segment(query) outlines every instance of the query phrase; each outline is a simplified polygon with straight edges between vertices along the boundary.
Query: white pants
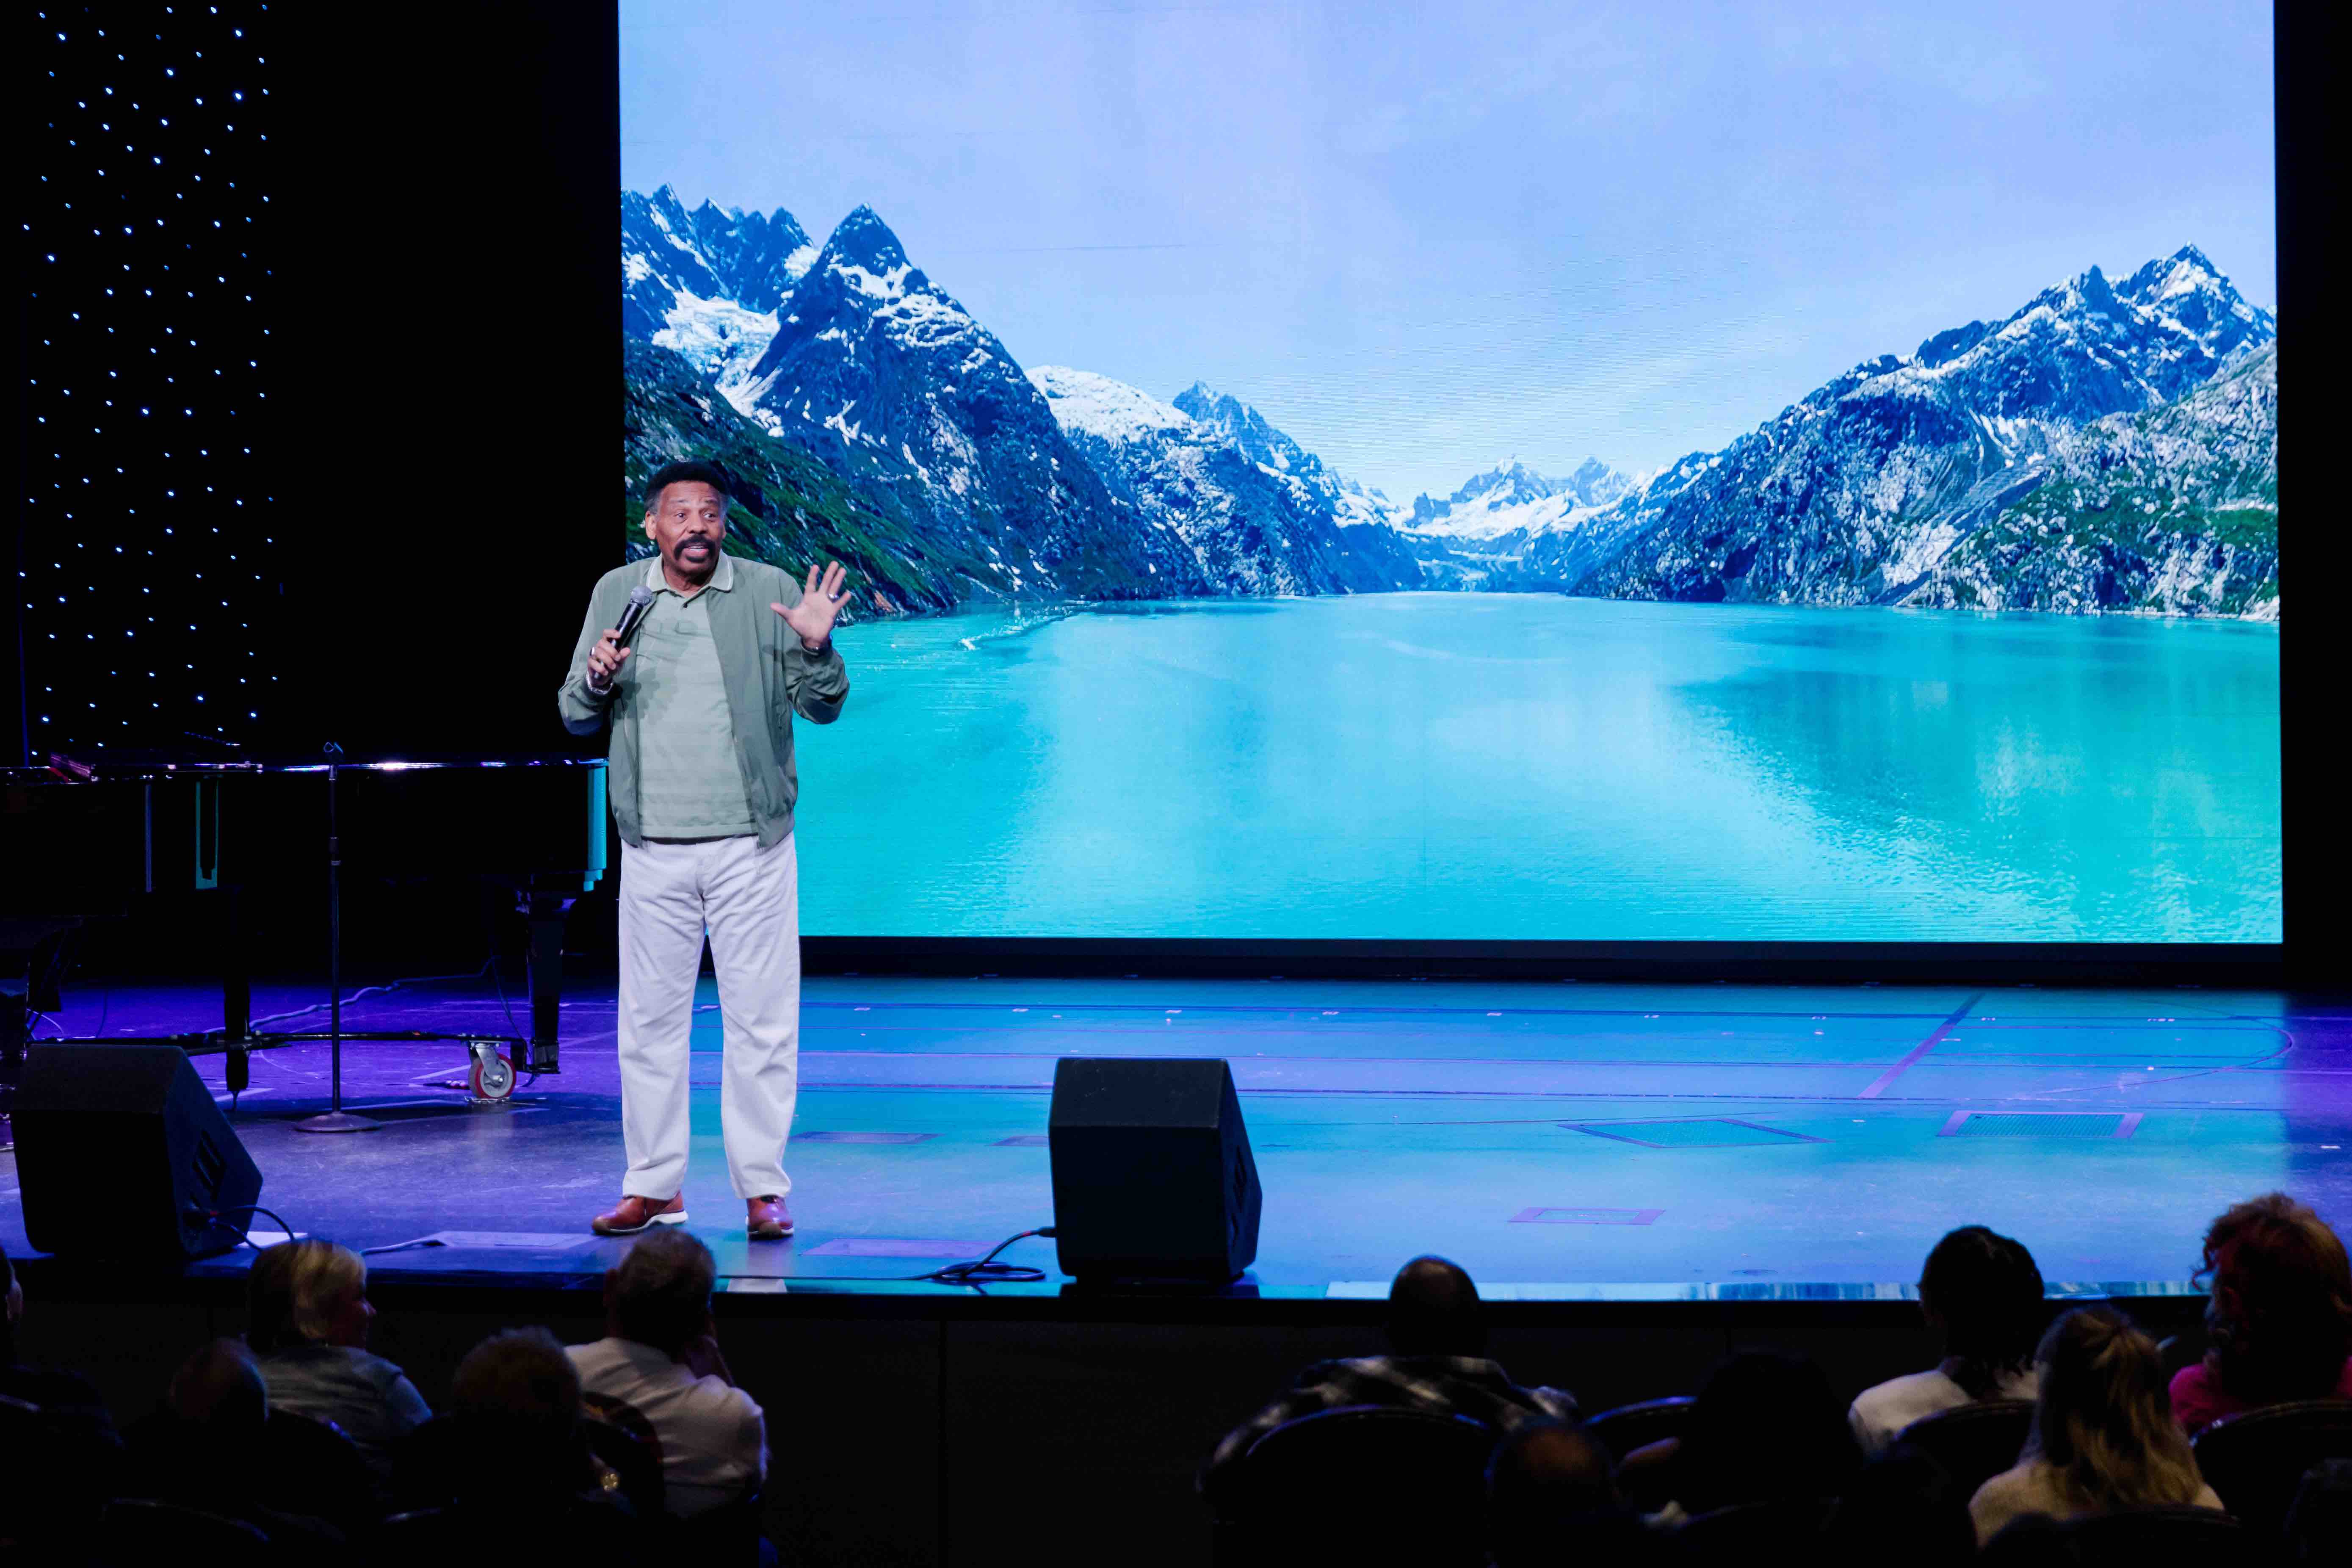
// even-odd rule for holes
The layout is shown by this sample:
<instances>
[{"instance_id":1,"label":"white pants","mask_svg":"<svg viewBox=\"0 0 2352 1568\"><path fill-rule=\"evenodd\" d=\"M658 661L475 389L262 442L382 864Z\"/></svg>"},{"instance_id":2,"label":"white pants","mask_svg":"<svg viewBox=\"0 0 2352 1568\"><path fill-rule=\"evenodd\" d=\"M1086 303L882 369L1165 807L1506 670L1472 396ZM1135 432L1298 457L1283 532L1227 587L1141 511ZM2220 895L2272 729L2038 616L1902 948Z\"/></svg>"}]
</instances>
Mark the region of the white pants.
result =
<instances>
[{"instance_id":1,"label":"white pants","mask_svg":"<svg viewBox=\"0 0 2352 1568\"><path fill-rule=\"evenodd\" d=\"M716 973L723 1030L721 1120L729 1173L738 1197L781 1196L790 1190L781 1162L796 1101L800 973L795 838L790 835L765 851L754 837L623 847L619 892L618 1046L626 1171L624 1193L665 1201L682 1191L689 1148L689 1065L694 1002L706 930Z\"/></svg>"}]
</instances>

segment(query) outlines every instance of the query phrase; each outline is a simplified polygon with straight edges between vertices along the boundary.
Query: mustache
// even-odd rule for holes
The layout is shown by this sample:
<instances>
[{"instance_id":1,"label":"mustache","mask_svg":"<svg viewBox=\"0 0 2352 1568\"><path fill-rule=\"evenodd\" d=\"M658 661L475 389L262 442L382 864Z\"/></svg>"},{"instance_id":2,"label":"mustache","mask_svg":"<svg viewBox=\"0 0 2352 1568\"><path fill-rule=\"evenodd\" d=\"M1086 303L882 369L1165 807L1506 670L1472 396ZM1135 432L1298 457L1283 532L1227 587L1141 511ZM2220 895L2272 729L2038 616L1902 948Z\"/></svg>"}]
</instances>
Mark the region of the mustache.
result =
<instances>
[{"instance_id":1,"label":"mustache","mask_svg":"<svg viewBox=\"0 0 2352 1568\"><path fill-rule=\"evenodd\" d=\"M709 534L694 533L680 536L676 542L676 548L682 550L692 544L698 543L713 546L718 542L716 537Z\"/></svg>"}]
</instances>

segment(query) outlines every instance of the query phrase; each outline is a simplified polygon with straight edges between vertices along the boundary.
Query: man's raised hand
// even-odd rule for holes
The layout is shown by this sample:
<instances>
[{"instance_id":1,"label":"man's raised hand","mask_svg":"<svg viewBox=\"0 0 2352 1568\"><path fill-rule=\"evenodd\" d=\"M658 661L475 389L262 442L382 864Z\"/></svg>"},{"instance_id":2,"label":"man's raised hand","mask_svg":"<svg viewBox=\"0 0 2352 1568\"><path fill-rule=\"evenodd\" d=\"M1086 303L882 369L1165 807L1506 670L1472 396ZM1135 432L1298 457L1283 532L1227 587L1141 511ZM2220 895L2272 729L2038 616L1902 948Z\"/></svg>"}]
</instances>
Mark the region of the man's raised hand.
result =
<instances>
[{"instance_id":1,"label":"man's raised hand","mask_svg":"<svg viewBox=\"0 0 2352 1568\"><path fill-rule=\"evenodd\" d=\"M837 562L828 563L821 573L814 564L809 570L800 600L791 607L774 601L771 606L802 639L804 647L813 652L823 647L829 637L841 607L849 599L845 569Z\"/></svg>"}]
</instances>

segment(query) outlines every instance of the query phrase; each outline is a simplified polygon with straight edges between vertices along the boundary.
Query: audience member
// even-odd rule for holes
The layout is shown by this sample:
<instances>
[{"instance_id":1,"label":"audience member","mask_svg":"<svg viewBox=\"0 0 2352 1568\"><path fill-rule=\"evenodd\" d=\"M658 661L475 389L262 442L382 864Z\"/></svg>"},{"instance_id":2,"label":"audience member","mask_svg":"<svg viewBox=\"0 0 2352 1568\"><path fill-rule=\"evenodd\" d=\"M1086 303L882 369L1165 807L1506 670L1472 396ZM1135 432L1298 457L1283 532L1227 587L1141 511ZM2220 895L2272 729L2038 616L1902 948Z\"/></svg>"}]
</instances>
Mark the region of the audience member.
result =
<instances>
[{"instance_id":1,"label":"audience member","mask_svg":"<svg viewBox=\"0 0 2352 1568\"><path fill-rule=\"evenodd\" d=\"M320 1514L340 1510L336 1500L299 1499L300 1513L281 1505L298 1500L282 1498L267 1438L271 1410L266 1385L248 1347L235 1339L211 1340L190 1354L173 1373L163 1411L133 1426L132 1441L142 1496L253 1525L288 1557L299 1549L340 1546L345 1536Z\"/></svg>"},{"instance_id":2,"label":"audience member","mask_svg":"<svg viewBox=\"0 0 2352 1568\"><path fill-rule=\"evenodd\" d=\"M26 1296L14 1264L5 1248L0 1247L0 1395L20 1411L38 1411L47 1426L62 1433L70 1428L73 1442L110 1448L119 1446L119 1436L102 1400L90 1382L76 1373L35 1368L25 1363L19 1357L18 1328L26 1310Z\"/></svg>"},{"instance_id":3,"label":"audience member","mask_svg":"<svg viewBox=\"0 0 2352 1568\"><path fill-rule=\"evenodd\" d=\"M602 1467L593 1465L584 1438L583 1389L578 1371L562 1343L544 1328L509 1330L483 1340L461 1361L451 1384L448 1414L476 1435L468 1448L499 1458L491 1474L464 1478L465 1482L484 1484L496 1493L530 1492L572 1493L600 1488Z\"/></svg>"},{"instance_id":4,"label":"audience member","mask_svg":"<svg viewBox=\"0 0 2352 1568\"><path fill-rule=\"evenodd\" d=\"M2062 1520L2141 1507L2189 1504L2220 1510L2221 1500L2202 1480L2186 1438L2167 1410L2158 1347L2126 1317L2110 1307L2085 1307L2064 1314L2045 1334L2036 1354L2039 1387L2032 1429L2020 1464L1985 1482L1969 1502L1979 1542L1983 1543L2017 1518L2036 1513Z\"/></svg>"},{"instance_id":5,"label":"audience member","mask_svg":"<svg viewBox=\"0 0 2352 1568\"><path fill-rule=\"evenodd\" d=\"M1387 1329L1390 1354L1319 1363L1304 1370L1291 1389L1227 1435L1217 1446L1202 1478L1202 1489L1214 1494L1222 1476L1263 1436L1286 1422L1323 1410L1353 1405L1385 1405L1467 1416L1505 1434L1531 1419L1570 1420L1578 1410L1573 1396L1559 1389L1519 1386L1493 1361L1484 1359L1486 1331L1476 1288L1464 1269L1441 1257L1423 1256L1407 1262L1394 1278L1390 1293Z\"/></svg>"},{"instance_id":6,"label":"audience member","mask_svg":"<svg viewBox=\"0 0 2352 1568\"><path fill-rule=\"evenodd\" d=\"M1858 1447L1822 1370L1807 1356L1753 1349L1729 1356L1710 1376L1694 1402L1672 1462L1676 1493L1659 1522L1668 1524L1727 1507L1837 1497L1843 1490L1862 1462Z\"/></svg>"},{"instance_id":7,"label":"audience member","mask_svg":"<svg viewBox=\"0 0 2352 1568\"><path fill-rule=\"evenodd\" d=\"M22 1284L5 1249L0 1249L0 1560L66 1560L81 1550L100 1507L114 1489L121 1468L122 1446L109 1413L90 1383L75 1374L27 1367L19 1358L18 1326L27 1308Z\"/></svg>"},{"instance_id":8,"label":"audience member","mask_svg":"<svg viewBox=\"0 0 2352 1568\"><path fill-rule=\"evenodd\" d=\"M523 1328L491 1335L468 1352L454 1373L448 1411L411 1440L410 1458L421 1444L435 1450L425 1458L443 1469L433 1489L459 1534L471 1542L512 1544L516 1557L532 1552L608 1563L635 1561L650 1545L645 1523L620 1488L619 1478L593 1458L587 1440L582 1383L563 1345L544 1328Z\"/></svg>"},{"instance_id":9,"label":"audience member","mask_svg":"<svg viewBox=\"0 0 2352 1568\"><path fill-rule=\"evenodd\" d=\"M167 1392L167 1407L172 1417L183 1426L205 1429L215 1435L215 1449L248 1447L258 1443L270 1412L268 1393L249 1348L234 1339L215 1339L193 1352L175 1371Z\"/></svg>"},{"instance_id":10,"label":"audience member","mask_svg":"<svg viewBox=\"0 0 2352 1568\"><path fill-rule=\"evenodd\" d=\"M380 1479L389 1475L393 1444L431 1416L425 1402L399 1367L364 1349L374 1310L366 1296L366 1264L354 1251L323 1240L299 1238L266 1248L255 1258L249 1277L247 1340L273 1406L334 1425L348 1436Z\"/></svg>"},{"instance_id":11,"label":"audience member","mask_svg":"<svg viewBox=\"0 0 2352 1568\"><path fill-rule=\"evenodd\" d=\"M710 1297L716 1282L715 1262L706 1245L682 1229L660 1228L643 1234L605 1279L606 1337L567 1352L588 1397L622 1405L650 1427L659 1445L668 1510L677 1518L692 1519L750 1496L765 1479L767 1457L762 1411L733 1381L717 1344Z\"/></svg>"},{"instance_id":12,"label":"audience member","mask_svg":"<svg viewBox=\"0 0 2352 1568\"><path fill-rule=\"evenodd\" d=\"M2192 1435L2223 1416L2273 1404L2316 1398L2352 1398L2352 1268L2342 1242L2315 1211L2281 1192L2233 1205L2214 1221L2204 1239L2200 1277L2210 1279L2206 1314L2209 1347L2202 1361L2180 1370L2170 1383L2170 1409L2183 1428Z\"/></svg>"},{"instance_id":13,"label":"audience member","mask_svg":"<svg viewBox=\"0 0 2352 1568\"><path fill-rule=\"evenodd\" d=\"M1580 1556L1604 1561L1641 1536L1643 1525L1622 1503L1608 1448L1578 1426L1547 1417L1523 1421L1498 1444L1486 1472L1490 1552L1496 1568L1557 1563L1570 1542Z\"/></svg>"},{"instance_id":14,"label":"audience member","mask_svg":"<svg viewBox=\"0 0 2352 1568\"><path fill-rule=\"evenodd\" d=\"M1866 1390L1854 1400L1847 1419L1865 1455L1883 1451L1911 1423L1947 1409L1990 1399L2032 1399L2037 1391L2032 1354L2046 1321L2042 1278L2026 1247L1981 1226L1969 1226L1948 1233L1928 1254L1918 1285L1922 1313L1943 1338L1945 1356L1936 1368L1892 1379Z\"/></svg>"}]
</instances>

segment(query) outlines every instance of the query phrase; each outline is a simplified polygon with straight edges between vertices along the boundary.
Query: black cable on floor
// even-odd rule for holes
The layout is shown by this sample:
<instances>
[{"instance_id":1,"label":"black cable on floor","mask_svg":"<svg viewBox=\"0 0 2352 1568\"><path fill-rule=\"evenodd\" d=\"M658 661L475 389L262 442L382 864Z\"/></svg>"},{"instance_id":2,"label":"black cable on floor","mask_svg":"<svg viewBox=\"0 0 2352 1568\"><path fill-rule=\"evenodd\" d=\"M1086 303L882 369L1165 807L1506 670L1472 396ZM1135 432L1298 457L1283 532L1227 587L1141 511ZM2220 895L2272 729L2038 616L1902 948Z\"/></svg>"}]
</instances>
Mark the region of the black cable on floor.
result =
<instances>
[{"instance_id":1,"label":"black cable on floor","mask_svg":"<svg viewBox=\"0 0 2352 1568\"><path fill-rule=\"evenodd\" d=\"M251 1216L265 1215L276 1222L290 1242L298 1234L287 1220L273 1211L257 1205L231 1205L228 1209L203 1211L206 1218L214 1222L228 1224L238 1230L240 1244L261 1249L250 1240ZM242 1214L248 1216L244 1226L235 1226L233 1222L223 1222L221 1216L225 1214Z\"/></svg>"},{"instance_id":2,"label":"black cable on floor","mask_svg":"<svg viewBox=\"0 0 2352 1568\"><path fill-rule=\"evenodd\" d=\"M975 1286L991 1283L1039 1282L1048 1278L1045 1270L1025 1266L997 1264L992 1259L1015 1242L1032 1237L1055 1237L1055 1228L1048 1226L1021 1232L999 1244L982 1259L950 1264L922 1276L913 1277L916 1281Z\"/></svg>"}]
</instances>

